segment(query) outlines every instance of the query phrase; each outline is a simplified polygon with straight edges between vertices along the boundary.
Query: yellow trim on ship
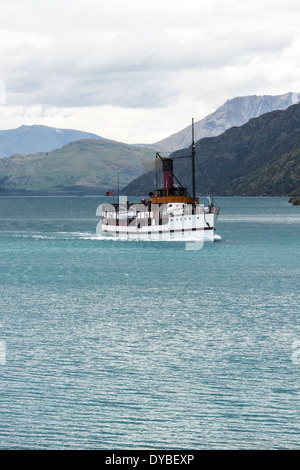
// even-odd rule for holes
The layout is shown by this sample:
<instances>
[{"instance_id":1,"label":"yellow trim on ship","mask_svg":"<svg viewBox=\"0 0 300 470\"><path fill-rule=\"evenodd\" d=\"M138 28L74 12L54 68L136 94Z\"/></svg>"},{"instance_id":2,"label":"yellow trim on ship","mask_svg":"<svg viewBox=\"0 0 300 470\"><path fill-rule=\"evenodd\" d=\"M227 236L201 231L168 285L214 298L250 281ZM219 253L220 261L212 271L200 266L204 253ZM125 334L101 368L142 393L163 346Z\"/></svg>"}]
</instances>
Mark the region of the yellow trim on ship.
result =
<instances>
[{"instance_id":1,"label":"yellow trim on ship","mask_svg":"<svg viewBox=\"0 0 300 470\"><path fill-rule=\"evenodd\" d=\"M158 196L160 197L155 197L149 198L149 202L151 202L151 204L159 204L178 203L183 203L192 204L193 202L192 198L191 198L187 196ZM195 198L195 203L199 205L199 198Z\"/></svg>"}]
</instances>

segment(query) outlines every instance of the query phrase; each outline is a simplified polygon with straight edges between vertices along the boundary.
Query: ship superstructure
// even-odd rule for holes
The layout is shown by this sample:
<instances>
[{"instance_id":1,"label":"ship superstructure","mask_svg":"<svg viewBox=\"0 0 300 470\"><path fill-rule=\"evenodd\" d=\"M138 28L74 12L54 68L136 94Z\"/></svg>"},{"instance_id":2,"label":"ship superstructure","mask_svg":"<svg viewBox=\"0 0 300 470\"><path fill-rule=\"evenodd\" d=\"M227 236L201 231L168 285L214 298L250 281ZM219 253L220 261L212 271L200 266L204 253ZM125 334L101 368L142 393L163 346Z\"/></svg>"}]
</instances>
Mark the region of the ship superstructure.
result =
<instances>
[{"instance_id":1,"label":"ship superstructure","mask_svg":"<svg viewBox=\"0 0 300 470\"><path fill-rule=\"evenodd\" d=\"M103 233L114 237L156 240L185 240L198 241L205 240L214 241L215 225L220 209L214 205L213 196L208 205L199 204L199 198L195 196L195 145L193 132L192 151L192 182L193 194L189 195L187 189L180 184L173 171L173 158L165 157L157 153L156 157L162 161L163 187L149 193L148 199L142 198L139 203L130 203L125 195L120 197L118 203L102 204L102 218L101 229Z\"/></svg>"}]
</instances>

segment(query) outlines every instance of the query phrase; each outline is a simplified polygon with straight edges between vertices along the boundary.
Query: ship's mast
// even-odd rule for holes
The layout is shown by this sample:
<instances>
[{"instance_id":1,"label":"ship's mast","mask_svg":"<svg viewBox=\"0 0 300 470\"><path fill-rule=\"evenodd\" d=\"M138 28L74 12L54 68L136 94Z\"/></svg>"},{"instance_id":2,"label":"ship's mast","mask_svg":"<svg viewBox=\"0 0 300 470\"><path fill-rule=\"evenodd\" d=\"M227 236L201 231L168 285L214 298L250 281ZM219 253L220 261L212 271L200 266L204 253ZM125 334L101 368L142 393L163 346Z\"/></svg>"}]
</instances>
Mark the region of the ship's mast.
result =
<instances>
[{"instance_id":1,"label":"ship's mast","mask_svg":"<svg viewBox=\"0 0 300 470\"><path fill-rule=\"evenodd\" d=\"M193 200L192 213L195 214L195 191L195 150L194 131L194 119L192 119L192 187L192 196Z\"/></svg>"}]
</instances>

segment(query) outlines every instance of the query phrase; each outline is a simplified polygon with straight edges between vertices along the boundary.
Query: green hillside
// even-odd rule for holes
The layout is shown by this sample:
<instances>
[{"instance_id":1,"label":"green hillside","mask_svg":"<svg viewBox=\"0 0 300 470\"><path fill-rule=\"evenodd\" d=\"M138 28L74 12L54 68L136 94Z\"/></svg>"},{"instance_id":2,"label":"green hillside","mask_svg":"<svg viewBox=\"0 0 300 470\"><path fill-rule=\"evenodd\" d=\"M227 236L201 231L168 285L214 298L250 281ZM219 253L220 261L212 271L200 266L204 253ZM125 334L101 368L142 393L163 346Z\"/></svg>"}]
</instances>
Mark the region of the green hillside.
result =
<instances>
[{"instance_id":1,"label":"green hillside","mask_svg":"<svg viewBox=\"0 0 300 470\"><path fill-rule=\"evenodd\" d=\"M120 185L124 186L145 171L145 166L155 155L154 151L145 147L135 147L120 143L102 140L80 140L66 145L59 149L48 153L40 153L25 155L15 155L0 160L0 194L24 194L32 192L39 194L103 194L109 189L113 188L117 191L118 179L118 172L120 172Z\"/></svg>"}]
</instances>

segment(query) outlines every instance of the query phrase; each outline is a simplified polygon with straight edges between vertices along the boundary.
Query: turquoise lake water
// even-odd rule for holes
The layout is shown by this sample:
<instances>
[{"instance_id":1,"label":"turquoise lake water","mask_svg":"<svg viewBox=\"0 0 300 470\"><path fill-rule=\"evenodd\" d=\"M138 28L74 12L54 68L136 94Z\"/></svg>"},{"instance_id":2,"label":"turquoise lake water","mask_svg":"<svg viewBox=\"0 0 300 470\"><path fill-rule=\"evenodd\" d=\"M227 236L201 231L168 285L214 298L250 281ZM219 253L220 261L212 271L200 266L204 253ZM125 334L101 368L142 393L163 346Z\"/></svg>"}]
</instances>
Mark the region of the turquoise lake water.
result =
<instances>
[{"instance_id":1,"label":"turquoise lake water","mask_svg":"<svg viewBox=\"0 0 300 470\"><path fill-rule=\"evenodd\" d=\"M287 198L216 198L221 211L217 225L218 242L205 244L201 250L186 250L184 242L156 242L103 240L96 237L96 207L110 198L0 197L0 370L1 384L0 407L0 449L299 449L300 328L299 324L300 232L300 208L290 205Z\"/></svg>"}]
</instances>

